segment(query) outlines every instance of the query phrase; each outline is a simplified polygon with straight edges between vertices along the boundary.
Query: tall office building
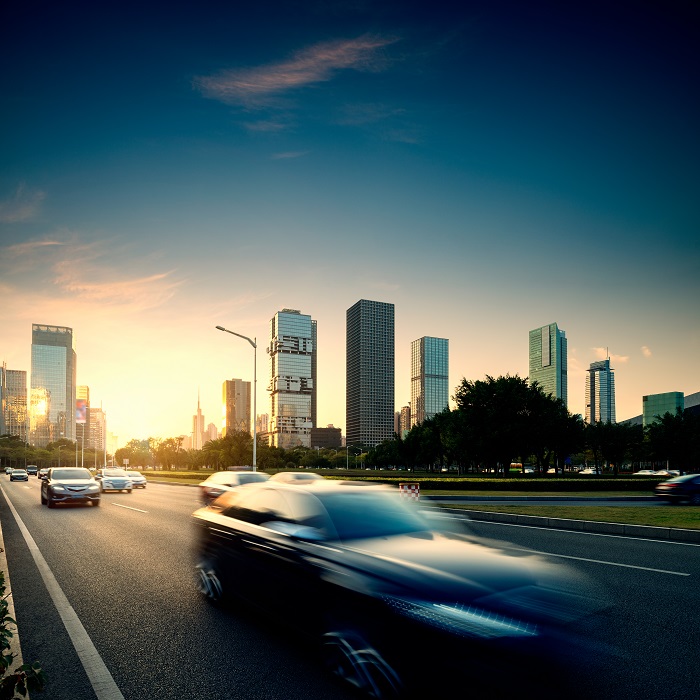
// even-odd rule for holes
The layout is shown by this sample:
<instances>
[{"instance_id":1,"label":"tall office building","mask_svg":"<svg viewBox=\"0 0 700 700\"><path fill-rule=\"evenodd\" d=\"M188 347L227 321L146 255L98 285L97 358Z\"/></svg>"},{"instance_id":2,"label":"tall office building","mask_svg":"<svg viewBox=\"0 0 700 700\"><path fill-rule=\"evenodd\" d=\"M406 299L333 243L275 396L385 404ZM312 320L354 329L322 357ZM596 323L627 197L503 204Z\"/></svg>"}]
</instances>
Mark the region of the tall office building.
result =
<instances>
[{"instance_id":1,"label":"tall office building","mask_svg":"<svg viewBox=\"0 0 700 700\"><path fill-rule=\"evenodd\" d=\"M360 300L346 311L346 444L367 447L374 447L382 442L393 439L395 378L394 304L367 300Z\"/></svg>"},{"instance_id":2,"label":"tall office building","mask_svg":"<svg viewBox=\"0 0 700 700\"><path fill-rule=\"evenodd\" d=\"M196 450L201 450L205 439L205 418L201 411L200 404L200 397L198 391L198 400L197 411L193 418L192 443L192 448Z\"/></svg>"},{"instance_id":3,"label":"tall office building","mask_svg":"<svg viewBox=\"0 0 700 700\"><path fill-rule=\"evenodd\" d=\"M601 423L616 423L615 400L615 386L614 371L610 366L610 359L591 363L586 377L585 398L586 402L585 413L585 421L590 424Z\"/></svg>"},{"instance_id":4,"label":"tall office building","mask_svg":"<svg viewBox=\"0 0 700 700\"><path fill-rule=\"evenodd\" d=\"M666 392L664 393L648 395L643 396L643 405L642 422L644 427L648 426L655 422L658 416L662 416L668 413L675 416L679 410L684 412L685 404L684 392Z\"/></svg>"},{"instance_id":5,"label":"tall office building","mask_svg":"<svg viewBox=\"0 0 700 700\"><path fill-rule=\"evenodd\" d=\"M76 439L83 448L88 446L88 441L90 433L90 428L89 424L90 416L90 392L88 386L82 385L76 387L75 424L75 431Z\"/></svg>"},{"instance_id":6,"label":"tall office building","mask_svg":"<svg viewBox=\"0 0 700 700\"><path fill-rule=\"evenodd\" d=\"M312 427L318 427L317 416L317 338L317 320L311 320L312 341L311 362L311 377L312 381L311 404L311 419Z\"/></svg>"},{"instance_id":7,"label":"tall office building","mask_svg":"<svg viewBox=\"0 0 700 700\"><path fill-rule=\"evenodd\" d=\"M85 446L95 450L103 454L106 450L107 435L106 437L106 416L102 408L96 408L88 407L88 431L86 434L87 437Z\"/></svg>"},{"instance_id":8,"label":"tall office building","mask_svg":"<svg viewBox=\"0 0 700 700\"><path fill-rule=\"evenodd\" d=\"M411 342L411 426L423 423L427 419L431 418L448 407L449 391L448 387L449 379L449 341L443 338L423 337Z\"/></svg>"},{"instance_id":9,"label":"tall office building","mask_svg":"<svg viewBox=\"0 0 700 700\"><path fill-rule=\"evenodd\" d=\"M71 328L38 324L32 324L31 364L30 419L30 443L38 447L42 447L61 438L75 440L76 378L76 356Z\"/></svg>"},{"instance_id":10,"label":"tall office building","mask_svg":"<svg viewBox=\"0 0 700 700\"><path fill-rule=\"evenodd\" d=\"M562 399L564 406L568 405L567 388L567 342L565 332L559 329L555 323L529 331L529 381L532 385L536 380L546 394Z\"/></svg>"},{"instance_id":11,"label":"tall office building","mask_svg":"<svg viewBox=\"0 0 700 700\"><path fill-rule=\"evenodd\" d=\"M310 316L293 309L284 309L275 314L270 323L270 343L267 349L270 359L270 383L268 387L271 398L271 406L268 439L272 446L287 448L298 446L310 447L312 420L312 396L315 390L312 370L314 350L313 339L316 333L315 323Z\"/></svg>"},{"instance_id":12,"label":"tall office building","mask_svg":"<svg viewBox=\"0 0 700 700\"><path fill-rule=\"evenodd\" d=\"M409 404L401 408L399 422L399 428L396 433L403 439L411 428L411 415L412 415L410 402Z\"/></svg>"},{"instance_id":13,"label":"tall office building","mask_svg":"<svg viewBox=\"0 0 700 700\"><path fill-rule=\"evenodd\" d=\"M222 390L223 414L222 437L239 431L251 433L251 383L238 379L224 380Z\"/></svg>"},{"instance_id":14,"label":"tall office building","mask_svg":"<svg viewBox=\"0 0 700 700\"><path fill-rule=\"evenodd\" d=\"M8 370L4 361L0 369L0 435L18 436L25 443L27 439L27 374L25 370Z\"/></svg>"}]
</instances>

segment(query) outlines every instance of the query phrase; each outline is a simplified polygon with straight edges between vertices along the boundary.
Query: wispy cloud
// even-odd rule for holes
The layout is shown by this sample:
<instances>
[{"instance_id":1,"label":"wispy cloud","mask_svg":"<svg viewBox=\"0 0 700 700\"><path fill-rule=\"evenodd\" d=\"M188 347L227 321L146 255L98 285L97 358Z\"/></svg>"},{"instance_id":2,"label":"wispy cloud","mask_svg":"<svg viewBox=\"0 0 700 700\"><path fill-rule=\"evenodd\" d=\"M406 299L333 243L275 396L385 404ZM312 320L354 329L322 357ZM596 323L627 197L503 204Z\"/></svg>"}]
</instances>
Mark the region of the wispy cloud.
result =
<instances>
[{"instance_id":1,"label":"wispy cloud","mask_svg":"<svg viewBox=\"0 0 700 700\"><path fill-rule=\"evenodd\" d=\"M275 160L282 159L292 159L302 157L308 154L310 151L292 151L288 152L283 152L272 154L271 158Z\"/></svg>"},{"instance_id":2,"label":"wispy cloud","mask_svg":"<svg viewBox=\"0 0 700 700\"><path fill-rule=\"evenodd\" d=\"M15 223L27 221L36 217L39 212L42 202L45 197L45 193L38 190L28 190L24 183L20 183L12 197L0 202L0 223Z\"/></svg>"},{"instance_id":3,"label":"wispy cloud","mask_svg":"<svg viewBox=\"0 0 700 700\"><path fill-rule=\"evenodd\" d=\"M642 355L646 358L648 358L652 357L652 353L651 349L647 346L642 346L641 349Z\"/></svg>"},{"instance_id":4,"label":"wispy cloud","mask_svg":"<svg viewBox=\"0 0 700 700\"><path fill-rule=\"evenodd\" d=\"M592 348L595 354L597 360L610 359L612 363L625 363L629 361L629 356L618 355L614 354L609 354L609 349L601 347Z\"/></svg>"},{"instance_id":5,"label":"wispy cloud","mask_svg":"<svg viewBox=\"0 0 700 700\"><path fill-rule=\"evenodd\" d=\"M353 39L322 42L296 52L286 61L256 67L225 70L211 76L200 76L194 79L194 85L207 97L251 109L258 109L276 105L279 98L293 91L330 80L340 71L347 70L374 72L384 69L387 64L384 48L398 41L396 36L364 35Z\"/></svg>"}]
</instances>

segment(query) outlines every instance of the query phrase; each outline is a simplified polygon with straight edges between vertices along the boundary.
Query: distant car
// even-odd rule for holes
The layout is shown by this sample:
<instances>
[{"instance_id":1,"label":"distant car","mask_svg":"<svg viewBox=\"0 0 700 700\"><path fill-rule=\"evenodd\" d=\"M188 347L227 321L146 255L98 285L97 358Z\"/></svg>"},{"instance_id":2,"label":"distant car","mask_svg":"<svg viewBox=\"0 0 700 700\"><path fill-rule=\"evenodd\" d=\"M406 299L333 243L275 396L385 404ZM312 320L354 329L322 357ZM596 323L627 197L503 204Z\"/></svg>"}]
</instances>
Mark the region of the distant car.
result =
<instances>
[{"instance_id":1,"label":"distant car","mask_svg":"<svg viewBox=\"0 0 700 700\"><path fill-rule=\"evenodd\" d=\"M45 479L49 470L48 468L42 468L38 470L37 478L41 480Z\"/></svg>"},{"instance_id":2,"label":"distant car","mask_svg":"<svg viewBox=\"0 0 700 700\"><path fill-rule=\"evenodd\" d=\"M147 482L146 478L138 471L130 470L126 470L127 475L132 482L134 488L146 488Z\"/></svg>"},{"instance_id":3,"label":"distant car","mask_svg":"<svg viewBox=\"0 0 700 700\"><path fill-rule=\"evenodd\" d=\"M41 481L41 503L53 509L57 504L70 503L91 503L96 506L100 506L100 486L94 478L88 469L73 467L49 468L46 478Z\"/></svg>"},{"instance_id":4,"label":"distant car","mask_svg":"<svg viewBox=\"0 0 700 700\"><path fill-rule=\"evenodd\" d=\"M12 473L13 469L10 467L6 467L5 470L6 475L10 475Z\"/></svg>"},{"instance_id":5,"label":"distant car","mask_svg":"<svg viewBox=\"0 0 700 700\"><path fill-rule=\"evenodd\" d=\"M104 468L98 470L94 477L99 483L102 492L111 491L126 491L131 494L133 487L133 483L129 478L125 470L121 468Z\"/></svg>"},{"instance_id":6,"label":"distant car","mask_svg":"<svg viewBox=\"0 0 700 700\"><path fill-rule=\"evenodd\" d=\"M599 473L596 469L592 468L584 468L578 472L578 474L585 475L595 475Z\"/></svg>"},{"instance_id":7,"label":"distant car","mask_svg":"<svg viewBox=\"0 0 700 700\"><path fill-rule=\"evenodd\" d=\"M296 632L316 640L328 668L343 681L375 698L399 698L406 689L420 697L435 697L435 679L457 679L466 659L479 659L478 673L493 679L506 653L509 667L501 685L510 697L509 677L518 685L521 696L528 672L539 659L547 658L547 673L556 676L559 662L582 661L569 643L577 623L600 607L591 597L587 584L568 569L534 556L513 556L480 540L439 532L421 512L399 497L397 488L322 478L293 485L277 482L246 485L222 495L213 506L195 511L195 549L200 592L217 604L231 596L240 598ZM421 663L416 663L415 650L421 648Z\"/></svg>"},{"instance_id":8,"label":"distant car","mask_svg":"<svg viewBox=\"0 0 700 700\"><path fill-rule=\"evenodd\" d=\"M674 473L668 470L657 470L653 473L657 476L678 476L679 474Z\"/></svg>"},{"instance_id":9,"label":"distant car","mask_svg":"<svg viewBox=\"0 0 700 700\"><path fill-rule=\"evenodd\" d=\"M13 469L10 475L10 481L28 481L28 475L27 470L23 469Z\"/></svg>"},{"instance_id":10,"label":"distant car","mask_svg":"<svg viewBox=\"0 0 700 700\"><path fill-rule=\"evenodd\" d=\"M290 484L306 482L307 483L314 480L324 479L324 477L316 473L302 472L278 472L270 477L270 480L276 482L290 483Z\"/></svg>"},{"instance_id":11,"label":"distant car","mask_svg":"<svg viewBox=\"0 0 700 700\"><path fill-rule=\"evenodd\" d=\"M657 472L654 470L644 469L633 473L633 475L638 476L656 476Z\"/></svg>"},{"instance_id":12,"label":"distant car","mask_svg":"<svg viewBox=\"0 0 700 700\"><path fill-rule=\"evenodd\" d=\"M35 465L28 465L26 468L27 473L30 475L34 475L36 476L38 472L38 467Z\"/></svg>"},{"instance_id":13,"label":"distant car","mask_svg":"<svg viewBox=\"0 0 700 700\"><path fill-rule=\"evenodd\" d=\"M205 480L199 484L201 501L204 505L208 505L226 491L230 491L242 485L247 484L265 481L269 480L270 476L262 472L254 471L227 471L214 472Z\"/></svg>"},{"instance_id":14,"label":"distant car","mask_svg":"<svg viewBox=\"0 0 700 700\"><path fill-rule=\"evenodd\" d=\"M658 484L655 488L654 492L656 496L663 500L673 503L686 502L691 505L700 506L700 474L686 474Z\"/></svg>"}]
</instances>

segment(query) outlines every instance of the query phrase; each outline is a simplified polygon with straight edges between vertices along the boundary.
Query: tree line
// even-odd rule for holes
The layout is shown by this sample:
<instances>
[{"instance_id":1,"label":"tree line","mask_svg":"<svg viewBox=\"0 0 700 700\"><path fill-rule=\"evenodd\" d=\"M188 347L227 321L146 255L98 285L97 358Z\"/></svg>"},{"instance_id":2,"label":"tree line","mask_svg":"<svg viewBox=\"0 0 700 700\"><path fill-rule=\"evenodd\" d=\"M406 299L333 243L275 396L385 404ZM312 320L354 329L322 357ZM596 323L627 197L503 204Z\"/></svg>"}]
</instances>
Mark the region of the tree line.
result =
<instances>
[{"instance_id":1,"label":"tree line","mask_svg":"<svg viewBox=\"0 0 700 700\"><path fill-rule=\"evenodd\" d=\"M688 471L700 471L700 416L681 411L660 416L649 426L606 423L586 424L579 415L570 414L563 402L545 393L537 383L530 384L518 375L471 381L463 379L454 392L455 409L447 409L413 428L404 436L397 435L375 447L356 445L334 449L314 449L302 447L287 449L269 446L259 438L256 451L257 467L262 470L277 470L301 467L325 468L368 467L439 471L447 468L462 473L493 471L508 474L511 463L530 464L539 472L583 464L618 474L624 465L654 464L658 467ZM252 435L240 430L206 443L201 450L184 450L182 437L135 439L114 453L115 463L122 465L127 458L130 467L177 469L225 468L252 464ZM17 436L0 436L0 465L4 467L31 464L42 466L72 465L76 463L76 443L66 439L38 448L26 445ZM78 465L103 466L104 453L78 449Z\"/></svg>"}]
</instances>

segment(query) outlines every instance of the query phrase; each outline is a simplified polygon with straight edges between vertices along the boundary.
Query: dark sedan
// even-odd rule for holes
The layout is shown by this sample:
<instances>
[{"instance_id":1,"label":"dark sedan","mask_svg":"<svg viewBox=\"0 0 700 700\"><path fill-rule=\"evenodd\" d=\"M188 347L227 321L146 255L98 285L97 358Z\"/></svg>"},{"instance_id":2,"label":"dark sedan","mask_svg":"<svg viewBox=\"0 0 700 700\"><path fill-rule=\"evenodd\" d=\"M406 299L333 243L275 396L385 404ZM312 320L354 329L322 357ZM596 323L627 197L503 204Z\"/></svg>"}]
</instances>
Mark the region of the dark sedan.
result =
<instances>
[{"instance_id":1,"label":"dark sedan","mask_svg":"<svg viewBox=\"0 0 700 700\"><path fill-rule=\"evenodd\" d=\"M676 503L684 502L696 506L700 505L700 474L687 474L662 482L655 487L655 495L660 498L669 502Z\"/></svg>"},{"instance_id":2,"label":"dark sedan","mask_svg":"<svg viewBox=\"0 0 700 700\"><path fill-rule=\"evenodd\" d=\"M50 468L47 475L41 482L41 503L53 509L57 504L72 503L91 503L96 506L100 506L100 486L88 469L74 467L64 468Z\"/></svg>"},{"instance_id":3,"label":"dark sedan","mask_svg":"<svg viewBox=\"0 0 700 700\"><path fill-rule=\"evenodd\" d=\"M541 671L542 659L547 659L547 678L555 695L562 691L554 680L565 656L582 661L582 650L572 651L574 636L566 629L599 606L574 576L534 556L511 555L468 536L435 531L414 505L402 500L394 488L323 479L292 485L272 481L242 487L225 493L210 506L194 512L199 589L212 601L219 602L233 594L319 642L327 667L339 677L376 698L395 698L446 678L461 678L473 692L480 682L493 683L488 670L498 673L499 686L510 678L520 692L530 673ZM544 688L538 688L538 697L547 696Z\"/></svg>"},{"instance_id":4,"label":"dark sedan","mask_svg":"<svg viewBox=\"0 0 700 700\"><path fill-rule=\"evenodd\" d=\"M266 481L270 478L266 473L255 471L237 471L227 470L212 473L205 481L199 482L201 502L205 505L209 504L223 493L237 488L242 485Z\"/></svg>"}]
</instances>

